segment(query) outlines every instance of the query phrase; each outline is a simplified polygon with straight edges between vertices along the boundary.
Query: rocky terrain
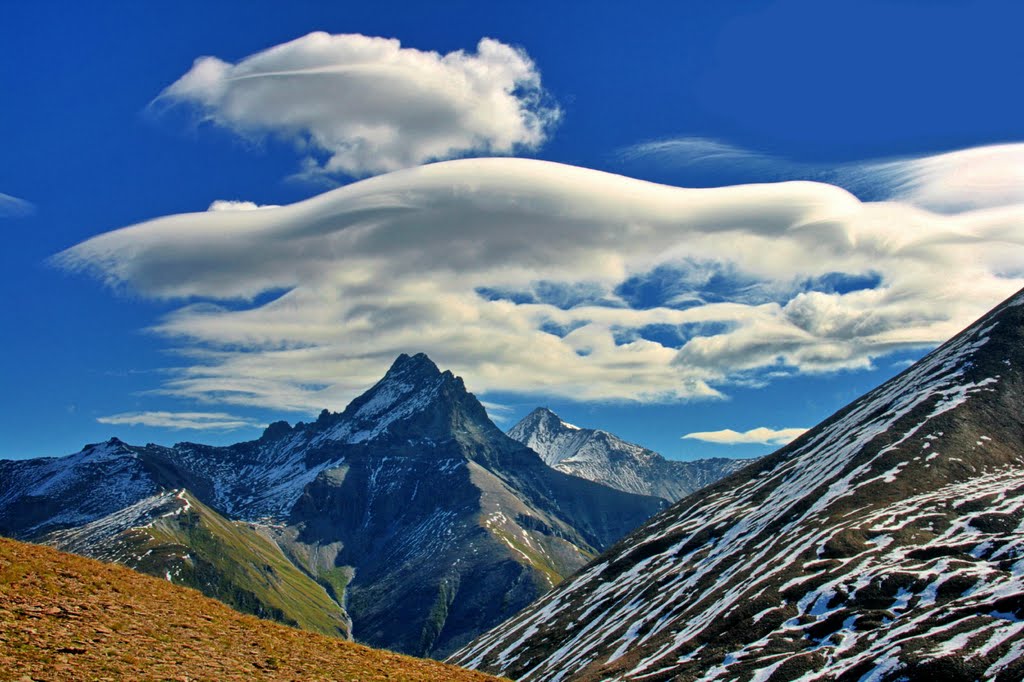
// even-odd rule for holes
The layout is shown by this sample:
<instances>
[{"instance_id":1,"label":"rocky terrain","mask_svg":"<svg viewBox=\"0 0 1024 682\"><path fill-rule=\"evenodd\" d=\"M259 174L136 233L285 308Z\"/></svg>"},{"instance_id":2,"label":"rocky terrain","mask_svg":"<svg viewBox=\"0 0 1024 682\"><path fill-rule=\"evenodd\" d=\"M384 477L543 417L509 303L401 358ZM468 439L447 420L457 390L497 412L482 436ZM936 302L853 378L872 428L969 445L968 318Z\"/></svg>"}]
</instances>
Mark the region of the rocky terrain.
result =
<instances>
[{"instance_id":1,"label":"rocky terrain","mask_svg":"<svg viewBox=\"0 0 1024 682\"><path fill-rule=\"evenodd\" d=\"M661 499L627 493L556 471L531 450L501 433L459 377L439 370L425 355L402 355L381 380L340 413L323 412L312 424L273 423L260 439L223 448L194 444L131 446L114 439L65 458L0 462L0 534L54 544L86 555L116 560L171 581L190 585L246 611L408 653L440 657L517 612L664 506Z\"/></svg>"},{"instance_id":2,"label":"rocky terrain","mask_svg":"<svg viewBox=\"0 0 1024 682\"><path fill-rule=\"evenodd\" d=\"M537 408L507 432L509 436L536 451L548 465L566 473L610 486L620 490L659 497L669 502L674 502L749 464L753 460L745 459L713 458L688 461L669 460L654 451L626 441L604 430L584 428L564 422L548 408Z\"/></svg>"},{"instance_id":3,"label":"rocky terrain","mask_svg":"<svg viewBox=\"0 0 1024 682\"><path fill-rule=\"evenodd\" d=\"M786 447L664 511L532 606L455 654L450 661L523 680L906 680L1019 680L1024 678L1024 323L1024 293L1020 293L890 381L846 407Z\"/></svg>"}]
</instances>

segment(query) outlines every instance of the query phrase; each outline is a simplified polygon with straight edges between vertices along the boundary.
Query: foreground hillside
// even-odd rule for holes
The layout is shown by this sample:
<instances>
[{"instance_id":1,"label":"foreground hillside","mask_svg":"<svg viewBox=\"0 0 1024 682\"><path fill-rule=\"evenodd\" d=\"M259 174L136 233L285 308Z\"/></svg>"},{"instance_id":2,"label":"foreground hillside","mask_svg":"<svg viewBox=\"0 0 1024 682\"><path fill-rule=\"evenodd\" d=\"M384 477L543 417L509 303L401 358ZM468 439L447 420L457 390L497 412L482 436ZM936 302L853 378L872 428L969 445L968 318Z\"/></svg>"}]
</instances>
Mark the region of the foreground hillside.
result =
<instances>
[{"instance_id":1,"label":"foreground hillside","mask_svg":"<svg viewBox=\"0 0 1024 682\"><path fill-rule=\"evenodd\" d=\"M495 678L431 661L416 659L286 627L239 613L197 592L118 566L59 552L49 548L0 538L0 679L67 680L255 680L386 680L478 682Z\"/></svg>"},{"instance_id":2,"label":"foreground hillside","mask_svg":"<svg viewBox=\"0 0 1024 682\"><path fill-rule=\"evenodd\" d=\"M489 632L451 658L460 664L527 680L853 680L877 682L955 680L1024 680L1024 291L902 373L844 409L790 445L665 511L510 621Z\"/></svg>"}]
</instances>

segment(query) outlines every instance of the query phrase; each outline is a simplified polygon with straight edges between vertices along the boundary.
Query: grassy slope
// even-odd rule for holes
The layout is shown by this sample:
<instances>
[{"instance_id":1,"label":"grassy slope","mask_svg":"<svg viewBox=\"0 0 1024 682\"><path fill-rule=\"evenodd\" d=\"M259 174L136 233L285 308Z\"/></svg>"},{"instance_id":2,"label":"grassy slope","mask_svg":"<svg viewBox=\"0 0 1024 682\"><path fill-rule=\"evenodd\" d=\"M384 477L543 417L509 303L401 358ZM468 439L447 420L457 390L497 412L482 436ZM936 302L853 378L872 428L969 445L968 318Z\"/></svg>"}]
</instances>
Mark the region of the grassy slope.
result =
<instances>
[{"instance_id":1,"label":"grassy slope","mask_svg":"<svg viewBox=\"0 0 1024 682\"><path fill-rule=\"evenodd\" d=\"M129 531L137 561L123 561L134 569L160 577L170 573L175 583L193 587L242 611L324 634L349 637L350 625L342 607L332 599L319 584L295 567L275 545L244 524L227 520L185 492L191 509L178 515L159 519L147 528Z\"/></svg>"},{"instance_id":2,"label":"grassy slope","mask_svg":"<svg viewBox=\"0 0 1024 682\"><path fill-rule=\"evenodd\" d=\"M192 590L118 566L59 552L50 548L0 538L0 679L16 680L26 675L35 680L278 680L282 679L375 681L380 680L479 682L496 678L431 661L411 658L272 623L237 612Z\"/></svg>"}]
</instances>

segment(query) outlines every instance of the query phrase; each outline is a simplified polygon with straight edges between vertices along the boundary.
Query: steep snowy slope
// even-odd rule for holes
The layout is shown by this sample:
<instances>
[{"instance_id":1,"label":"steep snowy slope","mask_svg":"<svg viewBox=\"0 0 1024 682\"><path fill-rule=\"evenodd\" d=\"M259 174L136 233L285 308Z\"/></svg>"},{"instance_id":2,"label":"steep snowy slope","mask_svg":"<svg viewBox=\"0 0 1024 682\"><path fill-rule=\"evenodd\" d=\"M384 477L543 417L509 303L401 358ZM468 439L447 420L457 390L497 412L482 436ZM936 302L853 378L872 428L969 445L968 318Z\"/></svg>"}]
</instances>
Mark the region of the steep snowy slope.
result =
<instances>
[{"instance_id":1,"label":"steep snowy slope","mask_svg":"<svg viewBox=\"0 0 1024 682\"><path fill-rule=\"evenodd\" d=\"M451 372L442 372L423 354L399 357L384 378L340 413L323 412L312 424L273 423L259 440L223 447L188 444L136 447L113 441L65 458L0 464L0 532L23 539L44 540L86 554L110 557L155 573L161 570L139 556L156 546L193 559L176 565L171 577L193 577L202 590L248 610L325 631L346 629L335 607L345 603L356 640L419 655L444 655L518 611L666 505L661 499L627 493L555 471L529 449L504 435L487 417L483 407ZM255 554L267 557L264 538L275 543L274 550L327 591L319 595L300 579L277 583L248 569ZM161 518L170 489L194 501L195 513ZM330 594L331 622L312 624L305 606ZM194 567L201 564L211 572L196 578Z\"/></svg>"},{"instance_id":2,"label":"steep snowy slope","mask_svg":"<svg viewBox=\"0 0 1024 682\"><path fill-rule=\"evenodd\" d=\"M452 656L454 662L524 680L610 679L677 680L1018 680L1024 678L1024 377L1024 294L1019 294L894 379L861 398L785 448L665 511L528 609Z\"/></svg>"},{"instance_id":3,"label":"steep snowy slope","mask_svg":"<svg viewBox=\"0 0 1024 682\"><path fill-rule=\"evenodd\" d=\"M537 408L507 432L509 436L536 451L547 464L563 472L629 492L652 495L673 502L749 464L752 460L716 458L687 461L672 461L649 449L625 441L606 431L578 427L564 422L548 408Z\"/></svg>"},{"instance_id":4,"label":"steep snowy slope","mask_svg":"<svg viewBox=\"0 0 1024 682\"><path fill-rule=\"evenodd\" d=\"M0 460L0 535L26 538L37 536L51 529L84 524L122 509L156 493L162 485L160 477L138 454L138 449L130 447L115 438L105 443L86 446L81 452L66 457L25 460Z\"/></svg>"}]
</instances>

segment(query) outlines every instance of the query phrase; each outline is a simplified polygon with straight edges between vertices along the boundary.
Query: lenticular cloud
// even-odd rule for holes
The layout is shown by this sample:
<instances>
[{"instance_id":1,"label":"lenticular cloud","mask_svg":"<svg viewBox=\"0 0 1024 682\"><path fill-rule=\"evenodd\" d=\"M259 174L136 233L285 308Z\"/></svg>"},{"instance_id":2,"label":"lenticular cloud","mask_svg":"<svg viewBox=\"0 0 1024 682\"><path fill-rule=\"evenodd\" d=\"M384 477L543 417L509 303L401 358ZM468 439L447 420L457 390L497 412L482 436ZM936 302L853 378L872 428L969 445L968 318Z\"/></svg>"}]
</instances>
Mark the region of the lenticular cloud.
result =
<instances>
[{"instance_id":1,"label":"lenticular cloud","mask_svg":"<svg viewBox=\"0 0 1024 682\"><path fill-rule=\"evenodd\" d=\"M168 393L213 402L301 410L342 406L401 352L422 351L473 381L475 390L543 393L576 399L654 401L720 397L735 382L765 381L780 374L827 372L870 367L873 359L901 349L935 345L1024 284L1024 205L943 215L897 202L867 203L828 183L794 182L706 189L681 189L555 163L501 158L449 161L370 178L292 205L254 210L207 211L169 216L98 236L57 255L56 262L149 297L189 301L153 326L197 358L162 388Z\"/></svg>"},{"instance_id":2,"label":"lenticular cloud","mask_svg":"<svg viewBox=\"0 0 1024 682\"><path fill-rule=\"evenodd\" d=\"M304 161L305 174L337 174L358 177L474 153L505 154L540 146L561 114L545 95L538 70L524 51L486 37L479 42L475 54L459 50L445 55L403 47L398 40L353 34L335 35L317 32L254 54L233 64L211 56L198 58L191 69L163 92L156 102L195 105L207 119L244 135L274 133L295 141L309 152Z\"/></svg>"}]
</instances>

